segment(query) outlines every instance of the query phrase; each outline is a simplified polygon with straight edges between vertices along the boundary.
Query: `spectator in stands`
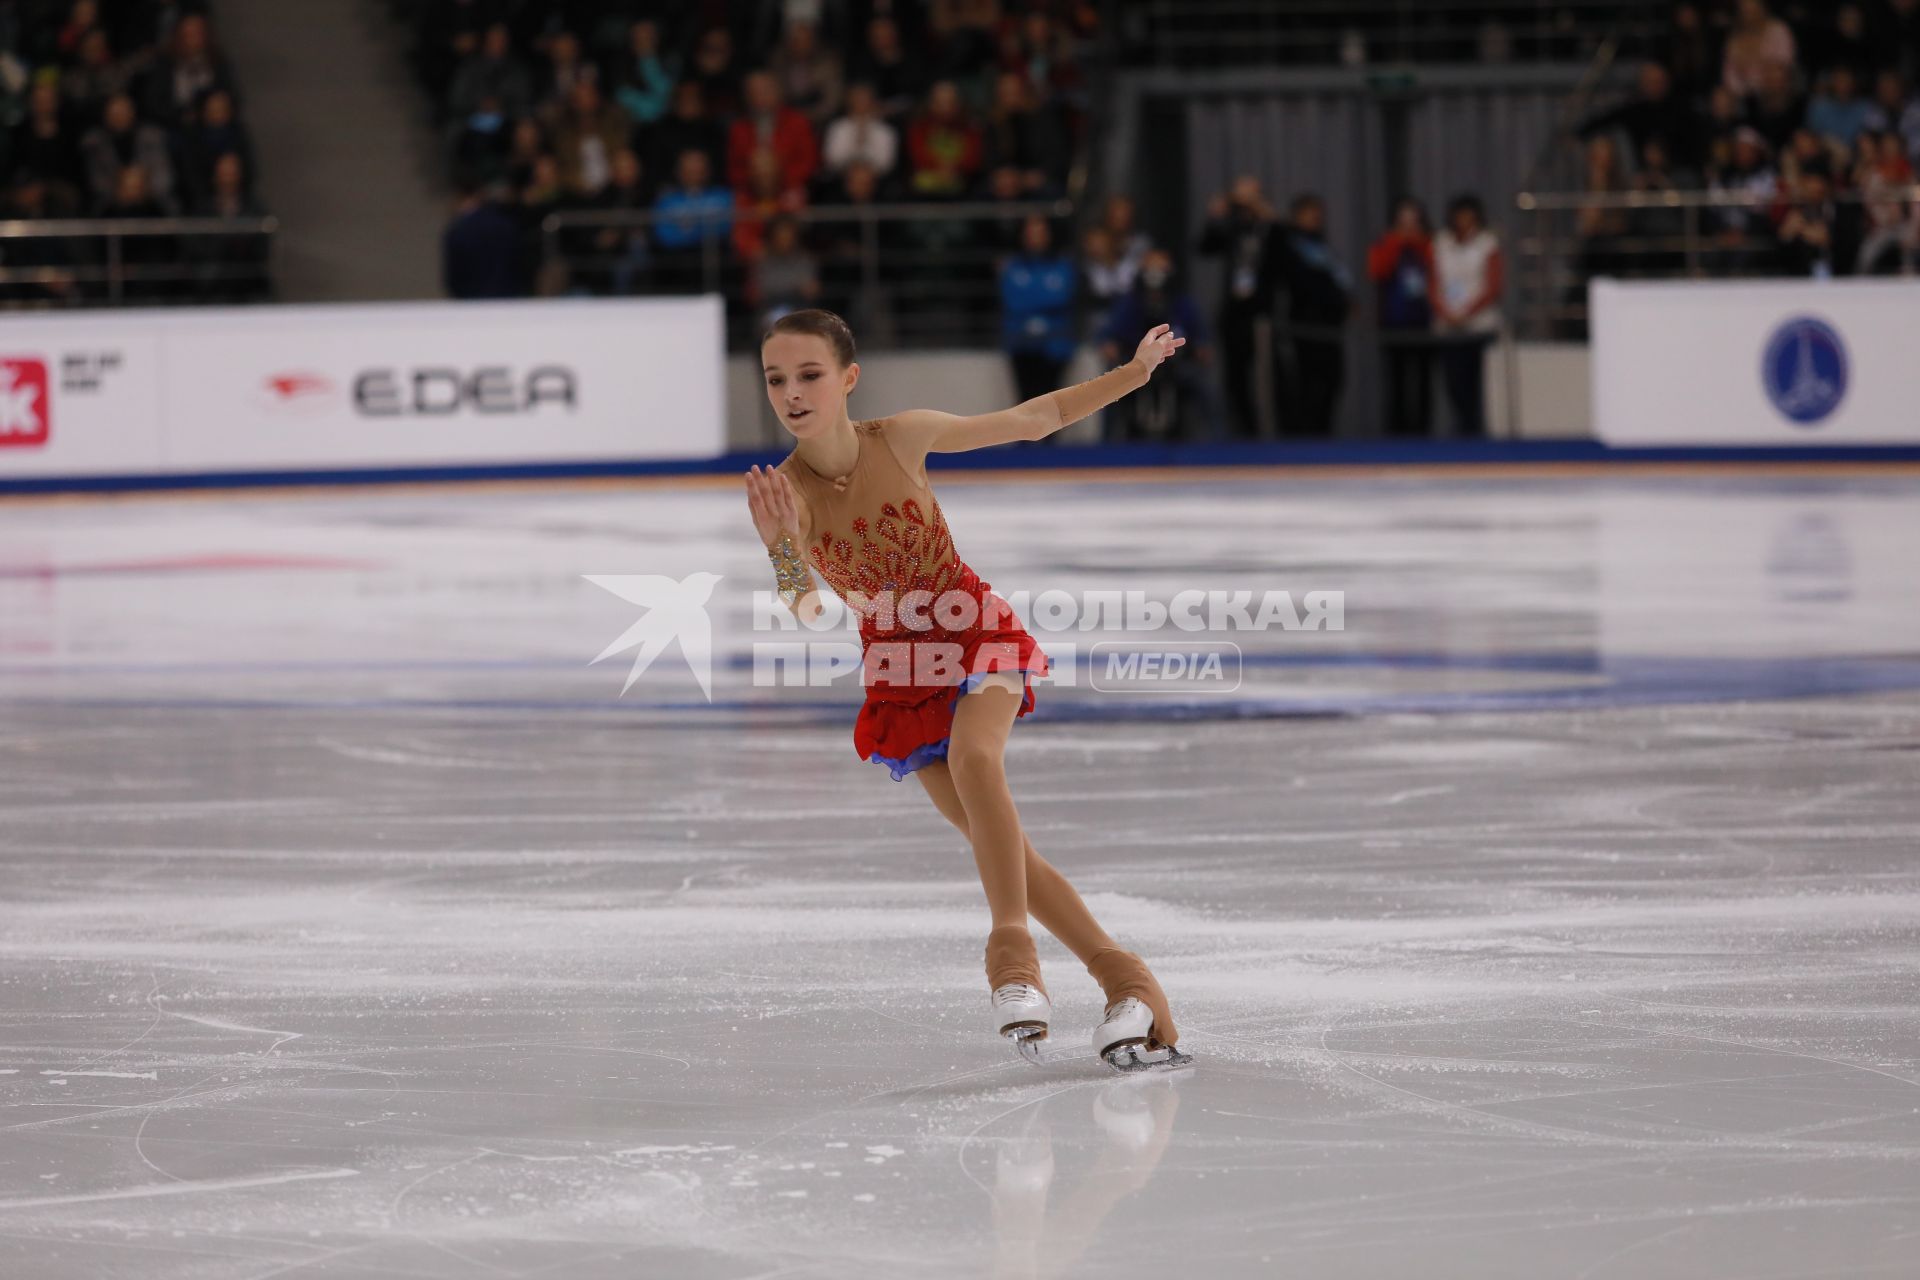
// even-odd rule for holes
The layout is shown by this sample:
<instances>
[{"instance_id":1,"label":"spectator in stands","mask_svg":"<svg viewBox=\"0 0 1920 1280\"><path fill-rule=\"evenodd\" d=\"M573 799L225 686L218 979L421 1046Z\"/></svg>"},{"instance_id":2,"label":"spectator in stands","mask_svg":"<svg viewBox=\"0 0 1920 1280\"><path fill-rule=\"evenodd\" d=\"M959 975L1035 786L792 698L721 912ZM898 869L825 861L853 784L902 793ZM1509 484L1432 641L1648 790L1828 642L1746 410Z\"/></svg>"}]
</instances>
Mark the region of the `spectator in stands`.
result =
<instances>
[{"instance_id":1,"label":"spectator in stands","mask_svg":"<svg viewBox=\"0 0 1920 1280\"><path fill-rule=\"evenodd\" d=\"M789 19L780 45L774 53L769 69L776 80L780 95L785 105L802 113L816 129L823 128L840 111L844 84L842 61L836 52L822 46L813 22Z\"/></svg>"},{"instance_id":2,"label":"spectator in stands","mask_svg":"<svg viewBox=\"0 0 1920 1280\"><path fill-rule=\"evenodd\" d=\"M929 71L940 78L970 80L990 63L995 54L996 36L1002 29L1003 14L997 0L934 0L929 17L929 41L935 64ZM1017 41L1018 27L1008 22L1006 29L1008 35Z\"/></svg>"},{"instance_id":3,"label":"spectator in stands","mask_svg":"<svg viewBox=\"0 0 1920 1280\"><path fill-rule=\"evenodd\" d=\"M1915 141L1920 141L1920 98L1910 101L1904 77L1897 71L1889 69L1881 72L1875 77L1873 99L1868 119L1869 129L1894 134L1908 151L1910 161L1919 149L1907 145L1910 133Z\"/></svg>"},{"instance_id":4,"label":"spectator in stands","mask_svg":"<svg viewBox=\"0 0 1920 1280\"><path fill-rule=\"evenodd\" d=\"M1431 421L1431 333L1434 272L1432 242L1425 212L1417 200L1404 196L1394 206L1391 225L1368 250L1368 274L1375 286L1382 365L1387 385L1387 431L1393 436L1425 436Z\"/></svg>"},{"instance_id":5,"label":"spectator in stands","mask_svg":"<svg viewBox=\"0 0 1920 1280\"><path fill-rule=\"evenodd\" d=\"M661 53L659 29L657 22L643 19L630 23L628 46L617 77L616 100L637 127L651 126L665 116L671 103L676 81L674 70Z\"/></svg>"},{"instance_id":6,"label":"spectator in stands","mask_svg":"<svg viewBox=\"0 0 1920 1280\"><path fill-rule=\"evenodd\" d=\"M546 62L540 69L534 91L536 102L542 105L543 110L557 117L565 114L573 102L576 91L582 84L591 84L598 90L598 67L583 56L579 40L572 32L563 30L552 34L546 42Z\"/></svg>"},{"instance_id":7,"label":"spectator in stands","mask_svg":"<svg viewBox=\"0 0 1920 1280\"><path fill-rule=\"evenodd\" d=\"M454 128L459 129L490 100L499 114L510 119L524 116L532 109L533 97L530 76L513 51L509 27L503 22L493 24L486 29L478 50L462 63L455 74L448 98L449 115Z\"/></svg>"},{"instance_id":8,"label":"spectator in stands","mask_svg":"<svg viewBox=\"0 0 1920 1280\"><path fill-rule=\"evenodd\" d=\"M1018 399L1024 401L1060 388L1064 367L1074 352L1073 309L1078 287L1076 271L1071 259L1055 250L1048 220L1036 216L1025 220L1021 251L1002 266L1000 274L1003 346L1011 361Z\"/></svg>"},{"instance_id":9,"label":"spectator in stands","mask_svg":"<svg viewBox=\"0 0 1920 1280\"><path fill-rule=\"evenodd\" d=\"M701 82L692 79L680 82L674 89L671 112L646 133L648 149L643 158L648 168L657 175L677 172L680 156L689 150L698 150L708 157L710 171L719 172L725 155L726 137L723 126L709 114Z\"/></svg>"},{"instance_id":10,"label":"spectator in stands","mask_svg":"<svg viewBox=\"0 0 1920 1280\"><path fill-rule=\"evenodd\" d=\"M576 197L594 197L604 188L611 177L612 157L629 147L629 122L621 108L605 102L595 80L581 76L575 80L567 98L566 110L553 128L553 145L564 185Z\"/></svg>"},{"instance_id":11,"label":"spectator in stands","mask_svg":"<svg viewBox=\"0 0 1920 1280\"><path fill-rule=\"evenodd\" d=\"M1106 327L1113 303L1131 291L1138 274L1121 255L1111 232L1104 225L1094 225L1083 235L1080 267L1088 313L1088 331L1098 334Z\"/></svg>"},{"instance_id":12,"label":"spectator in stands","mask_svg":"<svg viewBox=\"0 0 1920 1280\"><path fill-rule=\"evenodd\" d=\"M1627 233L1640 244L1639 262L1653 274L1671 274L1684 269L1686 262L1686 239L1689 211L1664 200L1654 200L1629 211ZM1697 188L1698 181L1693 174L1678 174L1670 162L1664 142L1657 138L1649 140L1641 166L1629 179L1629 190L1646 195L1670 194Z\"/></svg>"},{"instance_id":13,"label":"spectator in stands","mask_svg":"<svg viewBox=\"0 0 1920 1280\"><path fill-rule=\"evenodd\" d=\"M1818 40L1817 52L1810 60L1811 65L1831 70L1844 67L1853 72L1857 83L1863 84L1881 60L1872 46L1865 11L1859 3L1840 3L1833 13L1831 27L1817 32Z\"/></svg>"},{"instance_id":14,"label":"spectator in stands","mask_svg":"<svg viewBox=\"0 0 1920 1280\"><path fill-rule=\"evenodd\" d=\"M164 213L173 199L174 177L167 135L156 126L139 121L131 95L119 94L107 101L100 124L87 133L82 142L90 191L96 204L142 204L149 200ZM125 171L132 166L141 169L139 200L126 201Z\"/></svg>"},{"instance_id":15,"label":"spectator in stands","mask_svg":"<svg viewBox=\"0 0 1920 1280\"><path fill-rule=\"evenodd\" d=\"M1001 71L995 80L994 98L984 130L985 152L984 163L990 168L1011 167L1019 172L1022 191L1033 196L1064 190L1066 169L1066 141L1054 116L1040 109L1023 72Z\"/></svg>"},{"instance_id":16,"label":"spectator in stands","mask_svg":"<svg viewBox=\"0 0 1920 1280\"><path fill-rule=\"evenodd\" d=\"M1272 341L1261 337L1258 322L1272 318L1275 274L1267 268L1275 215L1254 175L1241 175L1228 191L1211 198L1198 248L1199 253L1223 259L1220 321L1225 392L1234 431L1245 439L1266 435L1258 410L1257 388L1263 376L1278 383Z\"/></svg>"},{"instance_id":17,"label":"spectator in stands","mask_svg":"<svg viewBox=\"0 0 1920 1280\"><path fill-rule=\"evenodd\" d=\"M878 102L872 85L861 80L849 86L845 99L846 113L831 123L826 130L823 158L825 173L838 178L855 163L864 164L883 177L893 171L898 159L898 131L879 114Z\"/></svg>"},{"instance_id":18,"label":"spectator in stands","mask_svg":"<svg viewBox=\"0 0 1920 1280\"><path fill-rule=\"evenodd\" d=\"M233 92L232 75L213 41L210 24L205 14L190 12L180 16L162 54L147 76L146 113L151 119L168 124L183 123L206 94L217 89Z\"/></svg>"},{"instance_id":19,"label":"spectator in stands","mask_svg":"<svg viewBox=\"0 0 1920 1280\"><path fill-rule=\"evenodd\" d=\"M997 254L1019 253L1025 241L1027 213L1020 207L1027 198L1020 171L1008 165L989 172L984 195L987 201L996 207L990 215L975 220L971 237L974 243Z\"/></svg>"},{"instance_id":20,"label":"spectator in stands","mask_svg":"<svg viewBox=\"0 0 1920 1280\"><path fill-rule=\"evenodd\" d=\"M1675 94L1683 101L1694 101L1703 97L1722 77L1722 63L1699 4L1689 0L1684 0L1674 6L1665 37L1660 61L1668 68L1673 78Z\"/></svg>"},{"instance_id":21,"label":"spectator in stands","mask_svg":"<svg viewBox=\"0 0 1920 1280\"><path fill-rule=\"evenodd\" d=\"M511 142L510 124L497 99L485 96L474 112L456 124L457 131L451 147L454 171L490 176L502 171Z\"/></svg>"},{"instance_id":22,"label":"spectator in stands","mask_svg":"<svg viewBox=\"0 0 1920 1280\"><path fill-rule=\"evenodd\" d=\"M682 153L676 164L674 184L663 188L655 203L654 243L657 249L658 279L672 291L697 292L704 286L703 242L710 242L722 257L731 230L734 199L729 189L714 184L706 152L692 148Z\"/></svg>"},{"instance_id":23,"label":"spectator in stands","mask_svg":"<svg viewBox=\"0 0 1920 1280\"><path fill-rule=\"evenodd\" d=\"M43 182L47 207L55 211L55 216L70 216L81 208L90 188L81 135L63 110L57 83L49 78L36 81L28 94L26 118L12 128L8 138L7 161L18 171L31 171Z\"/></svg>"},{"instance_id":24,"label":"spectator in stands","mask_svg":"<svg viewBox=\"0 0 1920 1280\"><path fill-rule=\"evenodd\" d=\"M1755 95L1761 88L1763 74L1768 67L1786 68L1790 78L1797 57L1793 34L1786 24L1773 16L1764 0L1738 0L1735 20L1726 40L1723 58L1723 81L1730 90L1741 96Z\"/></svg>"},{"instance_id":25,"label":"spectator in stands","mask_svg":"<svg viewBox=\"0 0 1920 1280\"><path fill-rule=\"evenodd\" d=\"M924 80L924 72L908 55L903 45L898 22L893 17L877 16L867 26L865 48L854 63L853 78L872 84L882 114L892 120L903 120L919 97Z\"/></svg>"},{"instance_id":26,"label":"spectator in stands","mask_svg":"<svg viewBox=\"0 0 1920 1280\"><path fill-rule=\"evenodd\" d=\"M1851 150L1860 134L1870 126L1874 111L1874 105L1860 96L1855 71L1843 63L1827 73L1823 90L1814 96L1807 108L1805 123L1816 134Z\"/></svg>"},{"instance_id":27,"label":"spectator in stands","mask_svg":"<svg viewBox=\"0 0 1920 1280\"><path fill-rule=\"evenodd\" d=\"M981 170L983 159L981 131L966 118L957 86L951 80L935 82L928 94L925 110L913 121L908 134L911 191L926 198L954 199L963 196Z\"/></svg>"},{"instance_id":28,"label":"spectator in stands","mask_svg":"<svg viewBox=\"0 0 1920 1280\"><path fill-rule=\"evenodd\" d=\"M1861 195L1864 218L1864 239L1853 268L1855 275L1903 274L1911 269L1916 249L1920 247L1920 207L1905 197L1914 180L1914 171L1898 134L1878 129L1862 136L1854 183Z\"/></svg>"},{"instance_id":29,"label":"spectator in stands","mask_svg":"<svg viewBox=\"0 0 1920 1280\"><path fill-rule=\"evenodd\" d=\"M534 117L524 117L513 124L508 151L503 161L502 176L509 187L514 190L522 189L531 181L533 166L539 157L548 153L544 129Z\"/></svg>"},{"instance_id":30,"label":"spectator in stands","mask_svg":"<svg viewBox=\"0 0 1920 1280\"><path fill-rule=\"evenodd\" d=\"M1786 146L1791 137L1805 122L1806 104L1804 98L1795 90L1792 69L1783 63L1771 62L1764 65L1758 74L1758 89L1747 101L1746 116L1749 124L1757 130L1775 152Z\"/></svg>"},{"instance_id":31,"label":"spectator in stands","mask_svg":"<svg viewBox=\"0 0 1920 1280\"><path fill-rule=\"evenodd\" d=\"M731 35L725 27L713 27L703 33L697 43L687 79L699 86L706 109L721 118L732 116L740 110L740 76L735 61L734 47Z\"/></svg>"},{"instance_id":32,"label":"spectator in stands","mask_svg":"<svg viewBox=\"0 0 1920 1280\"><path fill-rule=\"evenodd\" d=\"M236 119L232 95L223 89L209 93L196 114L197 120L182 130L179 142L181 169L179 177L186 190L188 203L203 204L215 186L215 167L222 158L231 155L239 159L241 172L250 186L253 162L253 152L249 135L244 126Z\"/></svg>"},{"instance_id":33,"label":"spectator in stands","mask_svg":"<svg viewBox=\"0 0 1920 1280\"><path fill-rule=\"evenodd\" d=\"M1484 392L1485 353L1501 326L1500 300L1504 285L1504 261L1497 237L1485 224L1484 208L1476 197L1462 194L1449 204L1446 225L1434 239L1435 287L1433 302L1437 332L1448 340L1440 347L1439 360L1456 436L1485 435Z\"/></svg>"},{"instance_id":34,"label":"spectator in stands","mask_svg":"<svg viewBox=\"0 0 1920 1280\"><path fill-rule=\"evenodd\" d=\"M1665 141L1670 149L1692 154L1697 125L1690 105L1674 93L1671 74L1660 63L1648 61L1640 66L1634 95L1621 105L1589 116L1577 129L1578 137L1586 139L1617 128L1630 139L1636 162L1649 140L1656 137Z\"/></svg>"},{"instance_id":35,"label":"spectator in stands","mask_svg":"<svg viewBox=\"0 0 1920 1280\"><path fill-rule=\"evenodd\" d=\"M735 191L736 214L733 227L734 250L742 262L751 262L761 254L766 229L770 221L778 216L797 212L805 206L805 193L803 188L784 186L779 162L771 150L762 147L749 158L747 184Z\"/></svg>"},{"instance_id":36,"label":"spectator in stands","mask_svg":"<svg viewBox=\"0 0 1920 1280\"><path fill-rule=\"evenodd\" d=\"M548 297L561 290L558 274L565 264L549 262L545 253L544 219L570 204L558 159L552 153L543 153L534 160L527 185L520 190L514 212L521 228L522 246L517 258L524 271L519 293Z\"/></svg>"},{"instance_id":37,"label":"spectator in stands","mask_svg":"<svg viewBox=\"0 0 1920 1280\"><path fill-rule=\"evenodd\" d=\"M1875 15L1874 47L1882 52L1882 62L1911 82L1920 76L1920 0L1887 0Z\"/></svg>"},{"instance_id":38,"label":"spectator in stands","mask_svg":"<svg viewBox=\"0 0 1920 1280\"><path fill-rule=\"evenodd\" d=\"M1707 170L1708 191L1719 199L1702 215L1714 241L1708 261L1712 274L1736 274L1744 271L1770 253L1772 230L1764 212L1777 195L1778 177L1763 138L1752 128L1741 128L1730 138L1716 143L1716 152Z\"/></svg>"},{"instance_id":39,"label":"spectator in stands","mask_svg":"<svg viewBox=\"0 0 1920 1280\"><path fill-rule=\"evenodd\" d=\"M97 27L88 31L81 39L74 63L61 73L59 82L62 95L76 118L89 125L97 121L106 100L115 95L131 92L139 69L133 59L122 61L114 58L107 31Z\"/></svg>"},{"instance_id":40,"label":"spectator in stands","mask_svg":"<svg viewBox=\"0 0 1920 1280\"><path fill-rule=\"evenodd\" d=\"M189 250L199 284L198 293L201 301L239 303L261 296L266 290L268 274L268 242L258 235L248 234L199 238L189 242ZM197 216L226 219L263 217L266 209L249 193L249 180L241 155L231 151L221 154L212 168L210 185L192 210Z\"/></svg>"},{"instance_id":41,"label":"spectator in stands","mask_svg":"<svg viewBox=\"0 0 1920 1280\"><path fill-rule=\"evenodd\" d=\"M856 316L866 319L859 331L887 332L891 323L883 291L869 287L866 256L870 246L877 256L895 251L901 245L900 223L875 220L866 222L851 219L830 221L823 225L822 282L826 305L853 322ZM873 206L880 197L880 178L870 166L856 161L841 176L835 201L856 210Z\"/></svg>"},{"instance_id":42,"label":"spectator in stands","mask_svg":"<svg viewBox=\"0 0 1920 1280\"><path fill-rule=\"evenodd\" d=\"M1853 270L1863 241L1860 205L1834 201L1832 179L1824 169L1811 167L1801 173L1793 189L1793 200L1778 213L1777 230L1782 267L1788 274L1822 279Z\"/></svg>"},{"instance_id":43,"label":"spectator in stands","mask_svg":"<svg viewBox=\"0 0 1920 1280\"><path fill-rule=\"evenodd\" d=\"M1578 239L1577 265L1579 301L1584 304L1587 283L1596 277L1618 275L1631 264L1630 247L1624 244L1630 231L1629 210L1615 200L1627 192L1627 179L1616 148L1610 137L1600 136L1588 140L1583 194L1599 198L1583 203L1575 212L1575 232Z\"/></svg>"},{"instance_id":44,"label":"spectator in stands","mask_svg":"<svg viewBox=\"0 0 1920 1280\"><path fill-rule=\"evenodd\" d=\"M19 271L35 270L41 273L34 278L0 283L0 302L63 303L78 301L82 291L73 273L74 247L71 241L48 237L21 238L0 240L0 267ZM32 221L61 216L63 212L49 207L49 185L41 175L23 167L14 171L12 188L0 217Z\"/></svg>"},{"instance_id":45,"label":"spectator in stands","mask_svg":"<svg viewBox=\"0 0 1920 1280\"><path fill-rule=\"evenodd\" d=\"M129 235L120 240L119 258L126 275L120 295L128 301L154 301L180 293L182 281L166 278L167 268L180 262L179 246L172 235ZM100 211L101 217L116 220L145 220L165 218L172 212L152 191L146 170L139 162L125 164L117 174L111 195Z\"/></svg>"},{"instance_id":46,"label":"spectator in stands","mask_svg":"<svg viewBox=\"0 0 1920 1280\"><path fill-rule=\"evenodd\" d=\"M768 225L765 249L750 269L747 290L749 303L760 315L760 325L768 326L790 311L818 305L821 294L820 270L817 258L803 244L798 223L790 217L779 217Z\"/></svg>"},{"instance_id":47,"label":"spectator in stands","mask_svg":"<svg viewBox=\"0 0 1920 1280\"><path fill-rule=\"evenodd\" d=\"M1345 354L1343 328L1350 316L1352 281L1348 269L1336 257L1325 240L1326 206L1320 196L1309 193L1294 198L1288 222L1275 229L1275 244L1267 259L1268 269L1276 271L1288 297L1287 313L1292 353L1290 414L1282 422L1289 435L1324 436L1332 434L1338 398L1344 384Z\"/></svg>"},{"instance_id":48,"label":"spectator in stands","mask_svg":"<svg viewBox=\"0 0 1920 1280\"><path fill-rule=\"evenodd\" d=\"M1746 124L1746 102L1723 85L1715 85L1708 94L1706 113L1701 138L1701 151L1696 163L1705 166L1707 154L1715 139L1724 138L1730 141L1734 131Z\"/></svg>"},{"instance_id":49,"label":"spectator in stands","mask_svg":"<svg viewBox=\"0 0 1920 1280\"><path fill-rule=\"evenodd\" d=\"M805 116L781 102L778 83L770 72L758 71L749 75L745 83L746 111L733 125L728 140L728 180L736 189L748 185L750 159L756 150L770 149L778 163L783 189L804 189L818 166L818 152L814 133Z\"/></svg>"},{"instance_id":50,"label":"spectator in stands","mask_svg":"<svg viewBox=\"0 0 1920 1280\"><path fill-rule=\"evenodd\" d=\"M458 205L442 237L442 282L448 296L457 299L497 299L517 296L524 292L525 265L521 260L522 226L476 182L466 178L460 183Z\"/></svg>"},{"instance_id":51,"label":"spectator in stands","mask_svg":"<svg viewBox=\"0 0 1920 1280\"><path fill-rule=\"evenodd\" d=\"M100 29L98 0L74 0L69 9L67 19L55 35L53 46L56 53L63 60L70 58L89 32Z\"/></svg>"},{"instance_id":52,"label":"spectator in stands","mask_svg":"<svg viewBox=\"0 0 1920 1280\"><path fill-rule=\"evenodd\" d=\"M1152 238L1138 227L1136 206L1132 198L1124 194L1115 193L1109 196L1102 207L1099 224L1111 235L1123 269L1130 277L1137 273L1147 253L1154 247Z\"/></svg>"},{"instance_id":53,"label":"spectator in stands","mask_svg":"<svg viewBox=\"0 0 1920 1280\"><path fill-rule=\"evenodd\" d=\"M1103 358L1110 364L1119 362L1122 350L1162 323L1171 326L1175 336L1187 339L1188 362L1177 373L1168 365L1165 380L1156 394L1130 397L1106 410L1102 423L1105 439L1112 441L1153 437L1191 439L1190 420L1198 413L1207 439L1219 439L1223 432L1208 370L1214 357L1201 310L1191 295L1176 285L1173 255L1160 248L1146 252L1134 286L1114 301L1105 324L1098 331ZM1111 233L1102 226L1092 230L1111 240Z\"/></svg>"},{"instance_id":54,"label":"spectator in stands","mask_svg":"<svg viewBox=\"0 0 1920 1280\"><path fill-rule=\"evenodd\" d=\"M651 246L644 226L600 226L572 233L579 238L563 245L570 260L587 262L586 267L576 267L575 282L591 293L624 296L634 293L636 284L644 280L651 264ZM610 180L600 192L582 206L596 211L635 212L651 209L653 201L640 160L634 151L623 148L612 155Z\"/></svg>"}]
</instances>

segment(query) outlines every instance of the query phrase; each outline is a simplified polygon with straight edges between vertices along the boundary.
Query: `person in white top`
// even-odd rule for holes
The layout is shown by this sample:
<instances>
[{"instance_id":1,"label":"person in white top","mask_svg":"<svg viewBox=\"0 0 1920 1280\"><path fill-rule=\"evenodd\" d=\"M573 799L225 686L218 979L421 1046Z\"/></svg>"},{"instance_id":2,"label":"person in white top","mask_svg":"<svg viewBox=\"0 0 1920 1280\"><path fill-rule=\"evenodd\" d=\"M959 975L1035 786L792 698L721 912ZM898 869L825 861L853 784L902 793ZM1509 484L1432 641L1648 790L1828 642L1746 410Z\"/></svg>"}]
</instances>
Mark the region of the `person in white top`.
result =
<instances>
[{"instance_id":1,"label":"person in white top","mask_svg":"<svg viewBox=\"0 0 1920 1280\"><path fill-rule=\"evenodd\" d=\"M1484 208L1478 198L1463 194L1450 203L1445 227L1434 238L1433 310L1436 332L1450 339L1441 343L1439 357L1457 436L1484 436L1484 355L1501 324L1499 304L1504 282L1504 264L1498 238L1485 224Z\"/></svg>"},{"instance_id":2,"label":"person in white top","mask_svg":"<svg viewBox=\"0 0 1920 1280\"><path fill-rule=\"evenodd\" d=\"M856 163L864 163L882 177L890 173L896 164L898 151L898 133L894 126L880 116L875 91L871 84L860 82L849 87L846 96L846 114L830 123L825 135L823 159L828 171L837 175Z\"/></svg>"}]
</instances>

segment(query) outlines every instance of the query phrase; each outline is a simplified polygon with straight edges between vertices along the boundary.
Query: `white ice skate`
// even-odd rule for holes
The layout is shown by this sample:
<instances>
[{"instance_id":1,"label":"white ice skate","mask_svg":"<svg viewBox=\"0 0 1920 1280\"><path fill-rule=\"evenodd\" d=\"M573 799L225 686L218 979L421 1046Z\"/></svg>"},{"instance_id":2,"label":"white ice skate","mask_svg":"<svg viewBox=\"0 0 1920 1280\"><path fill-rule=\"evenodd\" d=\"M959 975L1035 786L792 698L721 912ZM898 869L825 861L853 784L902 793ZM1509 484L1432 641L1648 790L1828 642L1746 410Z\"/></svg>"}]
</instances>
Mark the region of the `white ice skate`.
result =
<instances>
[{"instance_id":1,"label":"white ice skate","mask_svg":"<svg viewBox=\"0 0 1920 1280\"><path fill-rule=\"evenodd\" d=\"M1031 1063L1040 1064L1040 1042L1046 1039L1052 1008L1048 997L1039 988L1023 983L1008 983L994 989L991 999L995 1031L1014 1040L1018 1051Z\"/></svg>"},{"instance_id":2,"label":"white ice skate","mask_svg":"<svg viewBox=\"0 0 1920 1280\"><path fill-rule=\"evenodd\" d=\"M1193 1057L1169 1046L1150 1050L1146 1047L1153 1020L1151 1010L1138 998L1126 997L1107 1007L1104 1021L1093 1031L1092 1042L1097 1055L1114 1071L1123 1073L1175 1069L1192 1065Z\"/></svg>"}]
</instances>

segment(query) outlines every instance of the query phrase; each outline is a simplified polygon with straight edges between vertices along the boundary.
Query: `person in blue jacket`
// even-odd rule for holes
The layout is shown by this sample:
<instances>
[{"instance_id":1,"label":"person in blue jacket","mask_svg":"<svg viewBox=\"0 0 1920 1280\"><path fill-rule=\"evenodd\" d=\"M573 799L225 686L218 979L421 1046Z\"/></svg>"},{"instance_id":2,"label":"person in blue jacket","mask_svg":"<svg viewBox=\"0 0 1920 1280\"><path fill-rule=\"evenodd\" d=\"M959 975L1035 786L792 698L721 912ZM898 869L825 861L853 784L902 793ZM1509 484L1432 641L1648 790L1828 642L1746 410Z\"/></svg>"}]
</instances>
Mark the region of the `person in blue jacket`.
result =
<instances>
[{"instance_id":1,"label":"person in blue jacket","mask_svg":"<svg viewBox=\"0 0 1920 1280\"><path fill-rule=\"evenodd\" d=\"M1027 217L1021 229L1021 250L1002 265L1000 276L1003 345L1009 356L1021 402L1056 389L1076 346L1073 318L1078 289L1078 269L1071 259L1053 248L1052 228L1044 217Z\"/></svg>"}]
</instances>

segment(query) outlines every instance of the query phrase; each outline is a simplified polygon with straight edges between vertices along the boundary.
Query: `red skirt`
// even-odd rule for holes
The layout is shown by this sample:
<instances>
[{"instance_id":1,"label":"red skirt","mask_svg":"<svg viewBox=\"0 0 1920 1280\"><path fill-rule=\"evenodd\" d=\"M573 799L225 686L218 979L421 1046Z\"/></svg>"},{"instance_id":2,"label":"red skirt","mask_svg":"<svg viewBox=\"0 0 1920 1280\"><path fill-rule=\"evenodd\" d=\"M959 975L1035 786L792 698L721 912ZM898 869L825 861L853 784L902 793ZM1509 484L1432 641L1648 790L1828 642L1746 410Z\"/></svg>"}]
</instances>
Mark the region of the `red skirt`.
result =
<instances>
[{"instance_id":1,"label":"red skirt","mask_svg":"<svg viewBox=\"0 0 1920 1280\"><path fill-rule=\"evenodd\" d=\"M895 782L931 762L946 758L954 713L960 699L992 674L1014 671L1022 675L1023 698L1015 719L1029 715L1036 702L1031 680L1048 672L1048 658L1003 600L963 565L961 581L952 589L966 593L979 605L968 626L945 626L935 612L932 626L919 630L897 625L884 630L864 619L861 629L865 699L853 731L858 755L888 768Z\"/></svg>"}]
</instances>

